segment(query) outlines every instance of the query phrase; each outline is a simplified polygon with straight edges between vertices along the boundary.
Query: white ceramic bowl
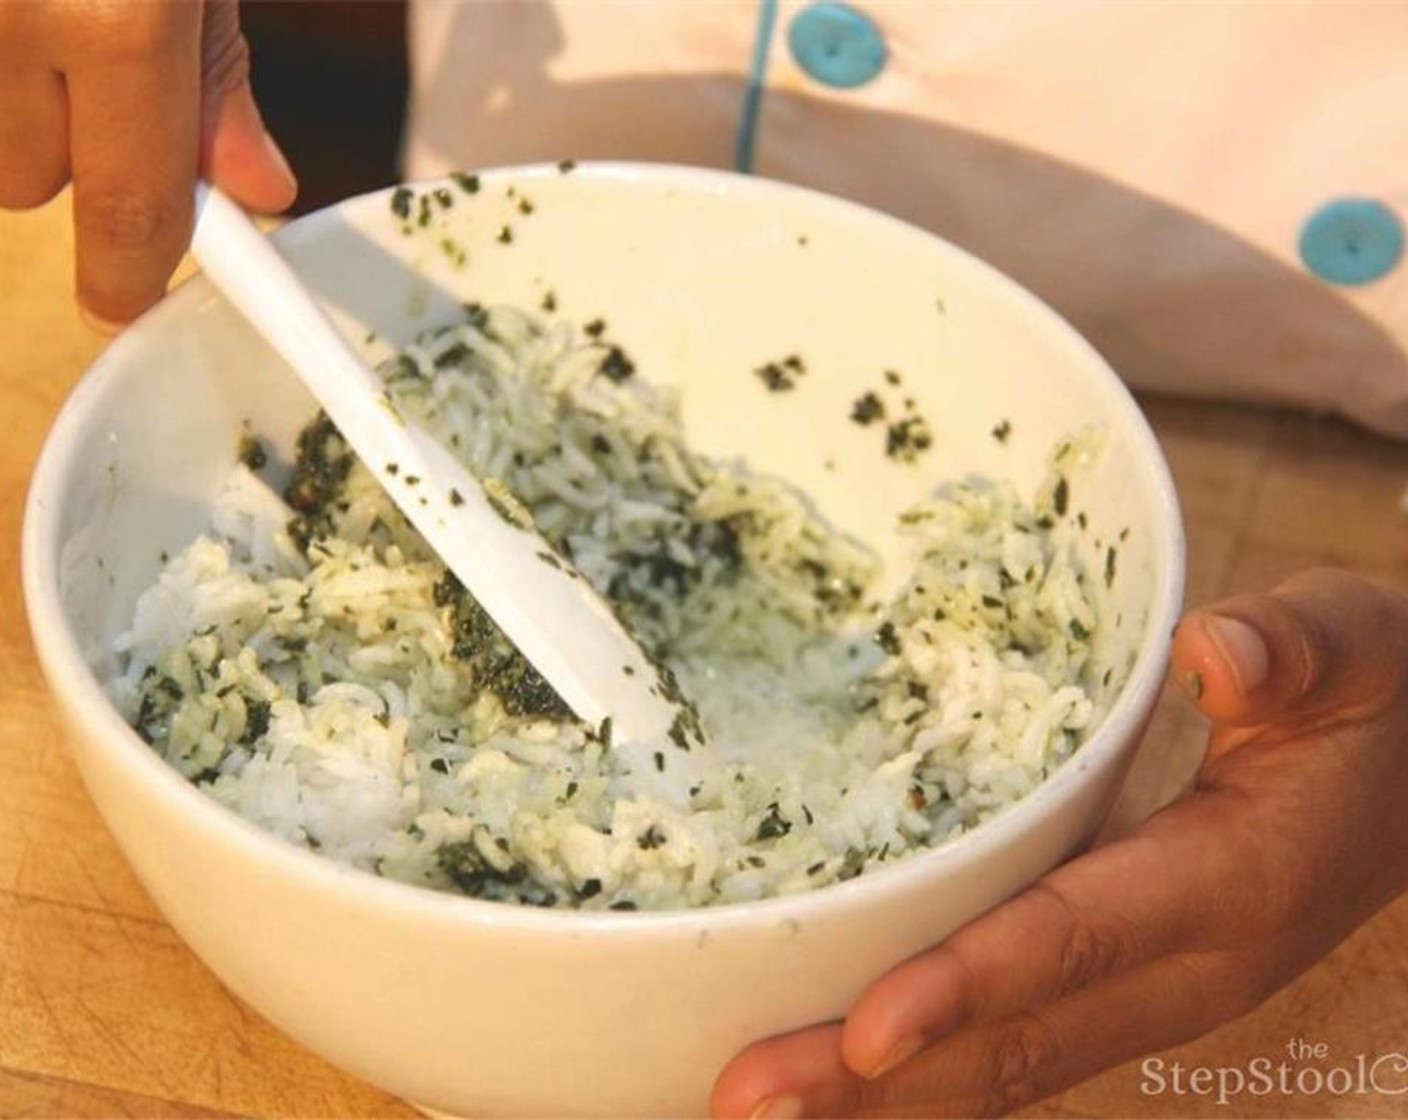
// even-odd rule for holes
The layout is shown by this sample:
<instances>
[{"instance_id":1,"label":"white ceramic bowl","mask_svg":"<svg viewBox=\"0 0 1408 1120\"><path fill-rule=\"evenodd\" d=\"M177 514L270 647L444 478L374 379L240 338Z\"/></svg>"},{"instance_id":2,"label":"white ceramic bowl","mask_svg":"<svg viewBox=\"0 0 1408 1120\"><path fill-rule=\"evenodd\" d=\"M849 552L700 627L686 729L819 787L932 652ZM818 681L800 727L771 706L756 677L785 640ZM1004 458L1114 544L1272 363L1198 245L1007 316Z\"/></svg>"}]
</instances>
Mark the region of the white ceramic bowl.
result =
<instances>
[{"instance_id":1,"label":"white ceramic bowl","mask_svg":"<svg viewBox=\"0 0 1408 1120\"><path fill-rule=\"evenodd\" d=\"M1030 495L1057 440L1093 424L1104 430L1104 451L1072 486L1071 505L1088 520L1081 550L1097 574L1117 547L1115 579L1094 579L1104 619L1096 663L1128 675L1104 722L1068 763L1022 803L938 851L812 894L700 911L637 914L549 912L436 895L347 869L274 839L210 801L165 765L123 722L98 685L106 648L160 563L198 533L245 422L286 451L312 406L292 377L203 280L188 283L116 340L82 381L54 427L35 475L25 522L24 584L37 646L93 799L151 895L181 935L235 993L297 1039L351 1072L425 1107L461 1115L698 1113L720 1065L750 1040L841 1015L870 979L1021 888L1087 843L1110 806L1158 692L1181 596L1184 552L1175 497L1155 440L1121 383L1091 348L1043 304L988 267L931 235L850 204L762 180L673 167L526 168L484 175L475 194L450 184L450 207L432 203L427 228L393 215L390 192L361 197L290 224L278 242L356 338L378 353L457 313L460 300L538 305L551 290L560 313L580 323L603 316L647 377L677 380L692 442L803 484L837 525L889 550L895 513L943 480L971 473L1010 477ZM933 427L934 445L914 466L886 459L881 432L849 421L852 402L867 388L911 396ZM806 381L790 394L768 394L752 371L793 352L806 360Z\"/></svg>"}]
</instances>

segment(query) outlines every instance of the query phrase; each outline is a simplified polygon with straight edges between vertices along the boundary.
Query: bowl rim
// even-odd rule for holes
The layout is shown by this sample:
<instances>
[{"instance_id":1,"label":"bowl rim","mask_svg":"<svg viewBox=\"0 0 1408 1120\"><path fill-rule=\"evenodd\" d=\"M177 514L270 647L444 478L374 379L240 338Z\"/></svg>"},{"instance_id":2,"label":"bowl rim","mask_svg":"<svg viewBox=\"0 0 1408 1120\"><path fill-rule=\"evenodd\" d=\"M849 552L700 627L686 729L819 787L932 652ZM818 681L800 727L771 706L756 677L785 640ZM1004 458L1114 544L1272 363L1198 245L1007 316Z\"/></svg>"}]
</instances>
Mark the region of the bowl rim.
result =
<instances>
[{"instance_id":1,"label":"bowl rim","mask_svg":"<svg viewBox=\"0 0 1408 1120\"><path fill-rule=\"evenodd\" d=\"M75 467L81 435L102 395L120 382L142 336L169 329L220 297L202 276L190 277L115 338L81 376L53 422L32 473L23 516L21 547L22 582L32 639L49 684L64 681L64 698L54 700L127 775L220 844L313 890L353 892L370 905L409 912L419 919L462 925L514 926L526 931L559 932L564 929L616 937L673 931L696 935L702 928L799 922L823 912L863 905L868 897L895 894L1006 845L1079 793L1084 772L1112 761L1128 738L1137 737L1161 690L1186 578L1186 545L1176 490L1158 441L1128 388L1090 342L1051 307L1015 280L940 235L878 210L810 188L730 171L661 163L586 161L571 166L573 175L645 189L671 189L694 194L753 194L833 211L839 224L868 223L930 241L1056 331L1110 395L1114 420L1135 444L1158 504L1152 516L1157 564L1148 617L1128 678L1093 734L1034 789L987 820L938 846L859 876L799 893L685 909L622 911L540 908L485 900L402 883L330 859L281 839L201 792L151 749L118 714L66 622L58 586L63 484ZM422 191L449 184L449 176L391 186L357 195L290 221L273 236L278 244L295 245L334 232L347 210L375 205L403 186ZM487 168L475 172L487 183L530 181L565 173L562 165L545 163Z\"/></svg>"}]
</instances>

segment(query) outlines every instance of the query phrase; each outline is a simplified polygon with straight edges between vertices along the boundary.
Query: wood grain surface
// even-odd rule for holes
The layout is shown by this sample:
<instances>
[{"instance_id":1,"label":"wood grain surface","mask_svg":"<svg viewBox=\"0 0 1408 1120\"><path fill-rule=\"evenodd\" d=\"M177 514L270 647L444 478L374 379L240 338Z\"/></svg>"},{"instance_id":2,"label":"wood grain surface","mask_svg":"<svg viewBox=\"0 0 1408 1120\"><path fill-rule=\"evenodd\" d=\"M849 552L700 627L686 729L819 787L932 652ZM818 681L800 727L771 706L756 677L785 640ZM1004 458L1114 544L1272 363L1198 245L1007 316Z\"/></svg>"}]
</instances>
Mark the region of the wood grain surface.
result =
<instances>
[{"instance_id":1,"label":"wood grain surface","mask_svg":"<svg viewBox=\"0 0 1408 1120\"><path fill-rule=\"evenodd\" d=\"M71 302L71 240L66 196L38 211L0 219L0 552L0 1117L403 1117L416 1115L405 1103L342 1073L285 1037L232 997L176 937L133 877L85 796L32 651L20 590L19 545L24 494L44 435L71 387L104 343L81 324ZM1328 421L1233 406L1145 401L1174 470L1188 521L1191 603L1265 585L1310 563L1341 564L1408 590L1408 523L1398 505L1408 474L1408 449ZM1245 1067L1257 1057L1280 1061L1297 1038L1328 1049L1299 1064L1321 1070L1408 1051L1408 904L1402 898L1258 1011L1162 1058L1189 1067ZM1154 1093L1136 1061L1027 1110L1031 1117L1408 1116L1408 1095L1307 1092L1239 1096L1225 1108L1206 1096ZM1148 741L1154 759L1196 750L1203 734L1199 718L1170 695L1164 699Z\"/></svg>"}]
</instances>

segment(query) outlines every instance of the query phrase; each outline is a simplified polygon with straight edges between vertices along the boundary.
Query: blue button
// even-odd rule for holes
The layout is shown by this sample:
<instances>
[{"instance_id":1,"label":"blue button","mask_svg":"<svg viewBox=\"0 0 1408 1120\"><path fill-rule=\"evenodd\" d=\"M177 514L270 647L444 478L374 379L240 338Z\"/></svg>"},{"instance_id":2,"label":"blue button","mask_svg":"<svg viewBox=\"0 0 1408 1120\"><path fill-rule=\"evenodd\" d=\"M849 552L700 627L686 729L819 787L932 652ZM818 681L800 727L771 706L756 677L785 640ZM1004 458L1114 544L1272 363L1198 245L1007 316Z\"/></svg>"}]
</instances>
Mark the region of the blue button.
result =
<instances>
[{"instance_id":1,"label":"blue button","mask_svg":"<svg viewBox=\"0 0 1408 1120\"><path fill-rule=\"evenodd\" d=\"M810 5L796 15L789 26L788 43L795 61L813 79L834 88L852 88L870 81L883 69L886 57L886 47L879 29L870 17L847 4L825 0Z\"/></svg>"},{"instance_id":2,"label":"blue button","mask_svg":"<svg viewBox=\"0 0 1408 1120\"><path fill-rule=\"evenodd\" d=\"M1397 266L1403 255L1405 244L1404 226L1397 213L1376 199L1345 197L1326 203L1308 219L1300 234L1299 251L1304 265L1317 277L1338 285L1362 285L1383 277Z\"/></svg>"}]
</instances>

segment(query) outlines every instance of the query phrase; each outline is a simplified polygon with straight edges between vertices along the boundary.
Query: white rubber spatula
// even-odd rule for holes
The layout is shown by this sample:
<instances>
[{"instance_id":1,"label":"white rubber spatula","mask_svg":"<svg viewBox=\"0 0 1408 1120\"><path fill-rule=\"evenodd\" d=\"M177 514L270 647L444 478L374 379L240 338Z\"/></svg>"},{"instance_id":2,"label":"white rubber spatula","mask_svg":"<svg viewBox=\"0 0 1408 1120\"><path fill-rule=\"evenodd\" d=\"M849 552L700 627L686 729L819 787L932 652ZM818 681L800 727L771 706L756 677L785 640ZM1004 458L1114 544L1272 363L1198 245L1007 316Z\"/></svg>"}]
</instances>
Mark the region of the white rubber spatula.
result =
<instances>
[{"instance_id":1,"label":"white rubber spatula","mask_svg":"<svg viewBox=\"0 0 1408 1120\"><path fill-rule=\"evenodd\" d=\"M682 807L689 805L689 790L718 769L718 759L704 742L691 710L683 704L671 677L646 656L593 588L535 530L512 523L499 512L478 481L429 434L397 412L382 383L343 338L290 267L238 206L210 185L199 184L192 252L205 274L289 364L406 517L504 633L579 718L596 727L608 726L612 745L632 771L634 788Z\"/></svg>"}]
</instances>

